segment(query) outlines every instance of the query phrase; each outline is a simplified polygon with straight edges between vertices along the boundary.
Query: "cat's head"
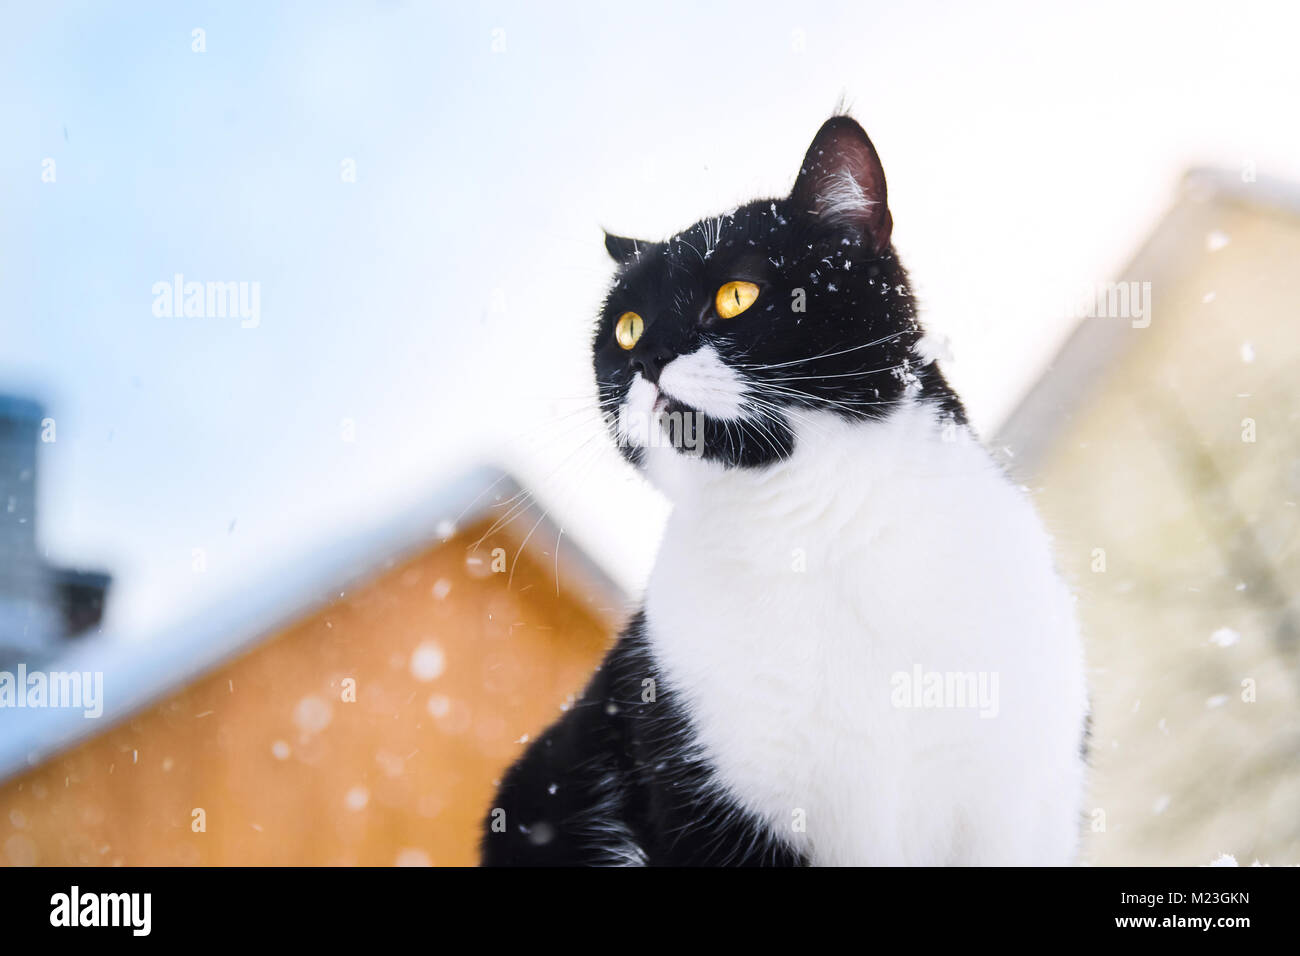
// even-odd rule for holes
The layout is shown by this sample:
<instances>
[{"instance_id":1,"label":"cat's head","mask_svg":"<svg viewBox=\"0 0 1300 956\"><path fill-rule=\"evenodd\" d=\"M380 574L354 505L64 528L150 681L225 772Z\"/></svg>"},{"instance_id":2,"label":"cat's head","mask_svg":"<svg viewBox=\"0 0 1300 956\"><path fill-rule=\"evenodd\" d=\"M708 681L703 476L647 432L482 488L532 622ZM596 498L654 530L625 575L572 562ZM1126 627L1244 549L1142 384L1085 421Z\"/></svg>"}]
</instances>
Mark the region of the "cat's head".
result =
<instances>
[{"instance_id":1,"label":"cat's head","mask_svg":"<svg viewBox=\"0 0 1300 956\"><path fill-rule=\"evenodd\" d=\"M593 358L602 412L625 456L638 465L649 455L671 454L699 458L728 467L761 468L791 455L800 422L821 411L862 420L884 417L901 402L933 399L960 420L962 409L934 364L916 350L923 335L905 272L891 244L892 222L881 161L863 129L848 116L835 116L821 127L806 155L789 197L751 202L724 215L699 221L664 242L646 242L607 234L606 247L619 266L594 335Z\"/></svg>"}]
</instances>

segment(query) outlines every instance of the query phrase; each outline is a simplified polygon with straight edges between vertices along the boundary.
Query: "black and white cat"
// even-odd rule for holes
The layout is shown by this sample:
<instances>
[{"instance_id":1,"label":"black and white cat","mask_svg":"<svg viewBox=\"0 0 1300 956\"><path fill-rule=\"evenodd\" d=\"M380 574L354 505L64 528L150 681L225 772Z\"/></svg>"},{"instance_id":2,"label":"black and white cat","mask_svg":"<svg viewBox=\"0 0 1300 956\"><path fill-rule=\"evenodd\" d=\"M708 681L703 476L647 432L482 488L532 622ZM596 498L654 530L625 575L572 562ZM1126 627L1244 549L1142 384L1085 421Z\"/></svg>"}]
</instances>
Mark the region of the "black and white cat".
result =
<instances>
[{"instance_id":1,"label":"black and white cat","mask_svg":"<svg viewBox=\"0 0 1300 956\"><path fill-rule=\"evenodd\" d=\"M866 134L853 119L837 115L817 132L789 198L754 202L656 243L606 237L619 268L597 328L592 352L602 407L624 454L669 496L674 506L641 608L580 698L507 772L486 822L481 857L489 865L1067 864L1077 853L1083 795L1086 688L1072 597L1055 570L1047 537L1030 503L980 445L927 346L906 275L892 246L884 170Z\"/></svg>"}]
</instances>

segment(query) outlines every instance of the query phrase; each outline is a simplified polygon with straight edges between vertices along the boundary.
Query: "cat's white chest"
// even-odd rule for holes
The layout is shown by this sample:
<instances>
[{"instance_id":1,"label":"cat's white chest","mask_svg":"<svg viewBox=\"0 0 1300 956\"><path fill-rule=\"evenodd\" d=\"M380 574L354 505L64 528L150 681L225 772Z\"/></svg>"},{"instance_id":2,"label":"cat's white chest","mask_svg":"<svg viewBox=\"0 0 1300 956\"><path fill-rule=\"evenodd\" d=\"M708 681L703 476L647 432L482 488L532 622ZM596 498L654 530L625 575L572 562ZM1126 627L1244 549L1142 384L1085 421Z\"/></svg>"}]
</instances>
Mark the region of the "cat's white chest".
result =
<instances>
[{"instance_id":1,"label":"cat's white chest","mask_svg":"<svg viewBox=\"0 0 1300 956\"><path fill-rule=\"evenodd\" d=\"M762 472L729 471L661 455L647 464L658 479L673 486L676 503L646 595L647 630L656 658L688 711L703 750L732 796L817 864L1067 863L1075 851L1082 792L1080 745L1086 702L1081 655L1070 595L1053 570L1047 538L1031 506L965 432L944 431L929 408L910 406L881 423L849 424L829 415L808 417L791 461Z\"/></svg>"}]
</instances>

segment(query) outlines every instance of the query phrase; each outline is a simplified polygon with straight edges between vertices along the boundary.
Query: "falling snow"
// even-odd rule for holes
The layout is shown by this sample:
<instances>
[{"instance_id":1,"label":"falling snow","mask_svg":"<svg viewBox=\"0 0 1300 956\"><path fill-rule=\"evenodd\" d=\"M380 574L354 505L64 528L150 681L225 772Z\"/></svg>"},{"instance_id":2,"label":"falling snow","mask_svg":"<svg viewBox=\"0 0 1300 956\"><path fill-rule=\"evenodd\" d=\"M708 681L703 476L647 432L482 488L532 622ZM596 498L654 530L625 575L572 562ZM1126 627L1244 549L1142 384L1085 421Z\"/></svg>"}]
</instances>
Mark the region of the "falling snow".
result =
<instances>
[{"instance_id":1,"label":"falling snow","mask_svg":"<svg viewBox=\"0 0 1300 956\"><path fill-rule=\"evenodd\" d=\"M404 848L399 851L395 860L395 865L401 867L429 867L433 865L429 856L424 850L413 848Z\"/></svg>"},{"instance_id":2,"label":"falling snow","mask_svg":"<svg viewBox=\"0 0 1300 956\"><path fill-rule=\"evenodd\" d=\"M319 733L329 726L332 719L332 708L326 700L316 696L306 696L299 701L294 712L294 723L304 735L310 736Z\"/></svg>"},{"instance_id":3,"label":"falling snow","mask_svg":"<svg viewBox=\"0 0 1300 956\"><path fill-rule=\"evenodd\" d=\"M445 670L445 656L439 645L430 640L421 643L412 653L410 661L410 672L417 681L428 682L438 678Z\"/></svg>"},{"instance_id":4,"label":"falling snow","mask_svg":"<svg viewBox=\"0 0 1300 956\"><path fill-rule=\"evenodd\" d=\"M1210 642L1220 647L1229 647L1238 644L1241 638L1240 634L1231 628L1223 627L1213 632L1209 639Z\"/></svg>"}]
</instances>

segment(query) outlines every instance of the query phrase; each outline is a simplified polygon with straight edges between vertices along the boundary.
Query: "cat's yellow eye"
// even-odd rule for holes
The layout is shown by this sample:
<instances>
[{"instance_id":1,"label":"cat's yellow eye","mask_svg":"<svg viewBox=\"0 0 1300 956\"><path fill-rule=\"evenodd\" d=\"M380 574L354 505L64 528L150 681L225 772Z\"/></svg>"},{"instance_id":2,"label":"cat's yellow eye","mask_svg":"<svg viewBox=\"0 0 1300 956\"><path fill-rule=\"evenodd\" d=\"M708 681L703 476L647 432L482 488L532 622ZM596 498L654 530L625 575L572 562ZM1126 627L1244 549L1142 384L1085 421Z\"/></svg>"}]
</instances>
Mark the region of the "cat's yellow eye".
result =
<instances>
[{"instance_id":1,"label":"cat's yellow eye","mask_svg":"<svg viewBox=\"0 0 1300 956\"><path fill-rule=\"evenodd\" d=\"M644 322L641 316L634 312L629 311L622 314L617 321L615 327L615 337L618 344L623 350L631 350L639 340L644 330Z\"/></svg>"},{"instance_id":2,"label":"cat's yellow eye","mask_svg":"<svg viewBox=\"0 0 1300 956\"><path fill-rule=\"evenodd\" d=\"M721 286L716 294L715 303L716 311L720 318L727 319L733 318L748 309L756 300L759 294L759 287L753 283L742 281L732 281Z\"/></svg>"}]
</instances>

